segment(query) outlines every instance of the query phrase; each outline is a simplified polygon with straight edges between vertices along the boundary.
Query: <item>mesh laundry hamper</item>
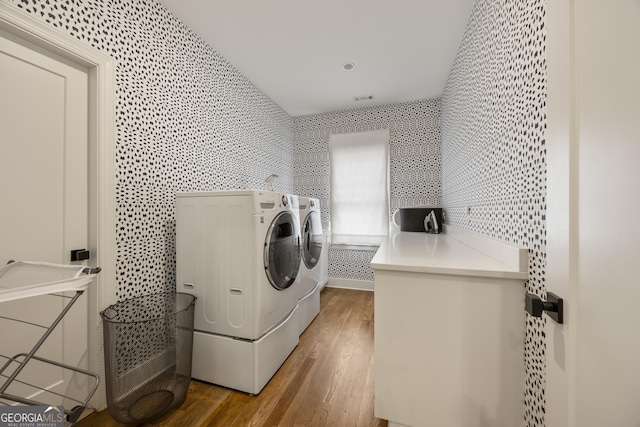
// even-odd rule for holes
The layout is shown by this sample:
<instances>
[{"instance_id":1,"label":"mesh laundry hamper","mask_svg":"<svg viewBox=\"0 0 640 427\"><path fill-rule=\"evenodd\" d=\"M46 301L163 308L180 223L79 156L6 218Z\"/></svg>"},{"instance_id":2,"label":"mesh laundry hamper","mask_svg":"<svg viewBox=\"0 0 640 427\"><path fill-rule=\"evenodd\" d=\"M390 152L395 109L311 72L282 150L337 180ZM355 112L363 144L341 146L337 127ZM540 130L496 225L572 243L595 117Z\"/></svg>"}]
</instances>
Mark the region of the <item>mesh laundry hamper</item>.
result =
<instances>
[{"instance_id":1,"label":"mesh laundry hamper","mask_svg":"<svg viewBox=\"0 0 640 427\"><path fill-rule=\"evenodd\" d=\"M129 299L110 306L101 313L103 323L107 402L109 412L114 419L123 423L142 423L162 415L184 402L191 377L194 308L195 296L183 293L160 293Z\"/></svg>"}]
</instances>

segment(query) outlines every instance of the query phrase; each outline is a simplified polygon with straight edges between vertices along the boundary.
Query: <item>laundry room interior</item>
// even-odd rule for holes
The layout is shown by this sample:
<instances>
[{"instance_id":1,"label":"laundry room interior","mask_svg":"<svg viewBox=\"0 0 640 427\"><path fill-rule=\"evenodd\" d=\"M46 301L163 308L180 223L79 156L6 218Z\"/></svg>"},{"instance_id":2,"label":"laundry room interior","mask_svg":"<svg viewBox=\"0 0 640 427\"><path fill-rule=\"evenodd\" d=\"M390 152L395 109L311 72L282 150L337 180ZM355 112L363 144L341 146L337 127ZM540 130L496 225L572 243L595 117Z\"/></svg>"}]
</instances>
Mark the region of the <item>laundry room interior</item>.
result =
<instances>
[{"instance_id":1,"label":"laundry room interior","mask_svg":"<svg viewBox=\"0 0 640 427\"><path fill-rule=\"evenodd\" d=\"M597 209L578 209L580 199L596 208L625 199L618 221L630 224L637 202L617 190L610 195L606 190L640 178L627 161L640 153L634 142L637 81L622 89L592 98L589 108L578 108L577 90L596 90L598 79L618 80L613 72L590 66L601 58L635 61L624 73L640 64L623 53L639 35L639 2L614 7L616 20L601 24L597 1L584 0L578 14L571 1L515 0L294 2L147 0L0 0L0 36L11 40L11 28L42 26L55 42L54 54L64 56L66 39L97 52L110 65L96 70L85 60L96 106L106 86L113 111L89 125L89 131L106 136L103 149L89 149L90 192L99 187L106 204L89 211L91 259L85 265L102 269L72 318L83 325L78 366L99 373L100 384L82 416L65 425L244 426L316 425L497 427L594 426L615 408L615 425L636 425L640 412L627 398L637 394L640 372L632 361L640 352L630 320L612 338L602 331L612 311L636 320L631 254L607 259L615 269L612 291L625 294L616 309L598 299L606 291L602 281L577 284L577 277L599 276L592 258L578 258L576 240L588 245L593 232L611 231L611 218L600 219ZM117 421L106 404L117 387L104 373L109 343L103 341L105 308L136 298L174 292L194 295L193 357L186 361L192 377L181 399L157 417L137 416L131 408ZM336 146L352 137L375 134L383 137L385 167L380 195L385 231L368 233L376 240L354 238L334 211L357 198L337 200L338 189L358 189L356 180L338 179ZM578 174L603 161L605 148L587 158L577 156L578 124L596 125L606 109L618 113L618 139L611 140L610 174L595 183ZM579 49L598 25L609 27L615 48ZM638 254L632 232L612 234L588 247L621 244L620 253ZM373 229L368 199L358 210L362 229ZM423 209L416 230L400 217L411 209ZM625 356L609 377L593 367L598 363L614 365L621 352ZM0 409L14 404L0 381ZM4 250L2 263L30 256ZM367 164L368 158L351 154L350 165ZM612 353L590 352L605 340ZM1 318L9 312L0 286ZM2 326L1 343L15 334ZM135 402L155 405L147 394ZM304 251L314 262L305 265Z\"/></svg>"}]
</instances>

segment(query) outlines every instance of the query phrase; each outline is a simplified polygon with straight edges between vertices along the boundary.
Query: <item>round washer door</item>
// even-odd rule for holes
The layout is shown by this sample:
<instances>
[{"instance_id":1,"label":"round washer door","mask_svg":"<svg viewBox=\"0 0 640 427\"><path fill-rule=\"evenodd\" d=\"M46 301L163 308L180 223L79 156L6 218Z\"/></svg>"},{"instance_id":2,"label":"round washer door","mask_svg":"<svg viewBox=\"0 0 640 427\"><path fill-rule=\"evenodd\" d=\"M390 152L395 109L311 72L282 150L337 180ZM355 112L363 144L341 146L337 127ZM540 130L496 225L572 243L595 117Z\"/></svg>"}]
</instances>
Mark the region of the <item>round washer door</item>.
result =
<instances>
[{"instance_id":1,"label":"round washer door","mask_svg":"<svg viewBox=\"0 0 640 427\"><path fill-rule=\"evenodd\" d=\"M319 261L322 250L323 242L322 227L319 214L315 211L311 211L307 216L304 221L302 229L302 257L307 268L312 269L316 266Z\"/></svg>"},{"instance_id":2,"label":"round washer door","mask_svg":"<svg viewBox=\"0 0 640 427\"><path fill-rule=\"evenodd\" d=\"M270 226L266 237L264 253L264 262L266 274L272 286L278 290L283 290L289 288L294 282L299 270L300 264L300 237L297 220L290 212L281 212L274 220Z\"/></svg>"}]
</instances>

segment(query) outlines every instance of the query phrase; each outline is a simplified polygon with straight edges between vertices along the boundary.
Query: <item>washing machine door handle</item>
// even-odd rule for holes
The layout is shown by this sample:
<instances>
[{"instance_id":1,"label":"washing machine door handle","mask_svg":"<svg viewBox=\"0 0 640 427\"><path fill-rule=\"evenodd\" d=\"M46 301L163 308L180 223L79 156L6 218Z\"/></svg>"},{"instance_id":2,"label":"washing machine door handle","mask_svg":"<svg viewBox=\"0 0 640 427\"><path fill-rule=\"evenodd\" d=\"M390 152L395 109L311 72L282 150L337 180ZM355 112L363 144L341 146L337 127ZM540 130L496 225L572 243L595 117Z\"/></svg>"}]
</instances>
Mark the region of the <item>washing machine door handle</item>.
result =
<instances>
[{"instance_id":1,"label":"washing machine door handle","mask_svg":"<svg viewBox=\"0 0 640 427\"><path fill-rule=\"evenodd\" d=\"M294 282L300 267L300 234L297 219L291 212L284 211L277 215L268 229L265 241L264 252L264 266L266 274L272 286L278 290L283 290L289 288Z\"/></svg>"},{"instance_id":2,"label":"washing machine door handle","mask_svg":"<svg viewBox=\"0 0 640 427\"><path fill-rule=\"evenodd\" d=\"M313 269L319 261L323 246L323 238L321 221L317 212L313 211L307 215L304 222L302 232L302 259L308 269Z\"/></svg>"}]
</instances>

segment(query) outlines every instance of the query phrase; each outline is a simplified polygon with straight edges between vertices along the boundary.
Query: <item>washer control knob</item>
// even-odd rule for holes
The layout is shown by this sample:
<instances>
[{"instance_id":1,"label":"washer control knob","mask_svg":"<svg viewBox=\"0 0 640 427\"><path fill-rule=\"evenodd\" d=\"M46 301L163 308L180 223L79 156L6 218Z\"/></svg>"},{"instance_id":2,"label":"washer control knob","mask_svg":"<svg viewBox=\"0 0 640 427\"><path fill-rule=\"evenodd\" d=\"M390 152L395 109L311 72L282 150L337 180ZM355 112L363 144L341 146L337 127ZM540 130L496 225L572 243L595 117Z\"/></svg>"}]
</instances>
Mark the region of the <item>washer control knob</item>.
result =
<instances>
[{"instance_id":1,"label":"washer control knob","mask_svg":"<svg viewBox=\"0 0 640 427\"><path fill-rule=\"evenodd\" d=\"M283 194L282 199L283 206L287 206L288 204L288 199L286 195L284 195Z\"/></svg>"},{"instance_id":2,"label":"washer control knob","mask_svg":"<svg viewBox=\"0 0 640 427\"><path fill-rule=\"evenodd\" d=\"M310 200L310 206L313 207L315 206L315 202L314 200Z\"/></svg>"}]
</instances>

